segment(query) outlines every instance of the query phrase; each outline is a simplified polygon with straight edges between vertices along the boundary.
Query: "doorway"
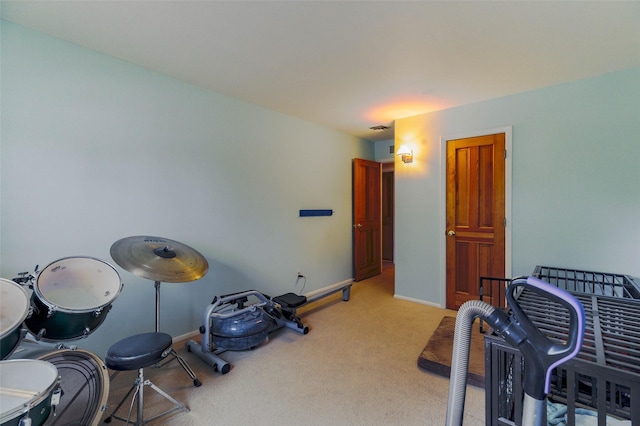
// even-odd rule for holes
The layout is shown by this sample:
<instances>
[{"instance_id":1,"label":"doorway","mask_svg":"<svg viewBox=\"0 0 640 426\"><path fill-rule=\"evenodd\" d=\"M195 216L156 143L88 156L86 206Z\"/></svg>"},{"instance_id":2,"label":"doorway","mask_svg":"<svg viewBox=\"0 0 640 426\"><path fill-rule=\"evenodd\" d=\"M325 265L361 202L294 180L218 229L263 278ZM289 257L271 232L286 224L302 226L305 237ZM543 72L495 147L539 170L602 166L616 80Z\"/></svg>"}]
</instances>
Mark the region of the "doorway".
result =
<instances>
[{"instance_id":1,"label":"doorway","mask_svg":"<svg viewBox=\"0 0 640 426\"><path fill-rule=\"evenodd\" d=\"M358 281L378 275L393 266L394 250L394 224L395 208L394 185L394 166L392 162L380 162L355 158L353 162L353 262L354 280Z\"/></svg>"},{"instance_id":2,"label":"doorway","mask_svg":"<svg viewBox=\"0 0 640 426\"><path fill-rule=\"evenodd\" d=\"M382 270L381 225L381 164L374 161L355 158L352 165L352 203L353 227L352 236L354 281L359 281L380 274Z\"/></svg>"}]
</instances>

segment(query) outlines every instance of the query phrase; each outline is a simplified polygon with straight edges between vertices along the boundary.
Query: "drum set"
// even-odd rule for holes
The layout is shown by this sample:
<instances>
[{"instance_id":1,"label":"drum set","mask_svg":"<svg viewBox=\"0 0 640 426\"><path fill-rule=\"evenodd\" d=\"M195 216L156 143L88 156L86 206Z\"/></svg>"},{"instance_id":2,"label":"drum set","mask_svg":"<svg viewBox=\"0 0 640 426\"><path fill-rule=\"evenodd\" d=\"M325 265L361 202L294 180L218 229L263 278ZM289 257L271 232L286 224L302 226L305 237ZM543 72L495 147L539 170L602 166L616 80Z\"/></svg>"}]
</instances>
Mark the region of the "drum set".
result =
<instances>
[{"instance_id":1,"label":"drum set","mask_svg":"<svg viewBox=\"0 0 640 426\"><path fill-rule=\"evenodd\" d=\"M107 369L100 358L88 351L66 346L60 342L80 339L88 336L102 324L123 287L119 274L112 266L102 260L90 257L66 257L51 263L41 271L30 274L24 273L14 280L0 279L0 335L1 339L0 384L1 425L17 425L66 424L97 425L108 399L109 381ZM39 345L39 341L58 343L54 348ZM30 297L25 286L32 291Z\"/></svg>"},{"instance_id":2,"label":"drum set","mask_svg":"<svg viewBox=\"0 0 640 426\"><path fill-rule=\"evenodd\" d=\"M23 273L12 280L0 278L0 426L81 425L97 425L106 409L109 387L108 370L101 358L90 352L62 343L84 338L94 332L105 320L114 302L121 292L123 285L117 270L107 262L93 257L80 256L60 258L39 271L37 266L33 273ZM171 282L188 282L204 276L208 269L207 261L194 250L171 240L155 237L130 237L118 241L112 246L111 253L116 263L133 274L154 280L156 289L156 332L159 325L160 280ZM198 381L183 360L179 359L182 366ZM54 347L41 345L40 342L56 343Z\"/></svg>"}]
</instances>

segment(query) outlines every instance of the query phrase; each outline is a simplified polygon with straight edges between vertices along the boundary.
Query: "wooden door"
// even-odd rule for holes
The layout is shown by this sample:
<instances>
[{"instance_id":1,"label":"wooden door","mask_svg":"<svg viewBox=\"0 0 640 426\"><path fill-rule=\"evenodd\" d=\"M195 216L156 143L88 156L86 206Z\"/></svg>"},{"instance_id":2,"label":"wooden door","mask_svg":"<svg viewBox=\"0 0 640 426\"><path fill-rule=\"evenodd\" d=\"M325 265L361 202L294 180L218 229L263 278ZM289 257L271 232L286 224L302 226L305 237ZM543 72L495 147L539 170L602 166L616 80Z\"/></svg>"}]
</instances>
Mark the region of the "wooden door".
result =
<instances>
[{"instance_id":1,"label":"wooden door","mask_svg":"<svg viewBox=\"0 0 640 426\"><path fill-rule=\"evenodd\" d=\"M359 159L353 159L353 180L352 184L353 190L353 258L354 280L359 281L380 274L382 269L381 236L381 163Z\"/></svg>"},{"instance_id":2,"label":"wooden door","mask_svg":"<svg viewBox=\"0 0 640 426\"><path fill-rule=\"evenodd\" d=\"M465 301L478 298L479 276L504 277L505 273L505 134L483 136L447 141L446 202L446 285L447 289L446 304L448 309L458 309Z\"/></svg>"},{"instance_id":3,"label":"wooden door","mask_svg":"<svg viewBox=\"0 0 640 426\"><path fill-rule=\"evenodd\" d=\"M394 185L394 174L393 163L382 163L382 206L381 210L382 214L381 220L382 234L382 261L394 261L394 216L395 208Z\"/></svg>"}]
</instances>

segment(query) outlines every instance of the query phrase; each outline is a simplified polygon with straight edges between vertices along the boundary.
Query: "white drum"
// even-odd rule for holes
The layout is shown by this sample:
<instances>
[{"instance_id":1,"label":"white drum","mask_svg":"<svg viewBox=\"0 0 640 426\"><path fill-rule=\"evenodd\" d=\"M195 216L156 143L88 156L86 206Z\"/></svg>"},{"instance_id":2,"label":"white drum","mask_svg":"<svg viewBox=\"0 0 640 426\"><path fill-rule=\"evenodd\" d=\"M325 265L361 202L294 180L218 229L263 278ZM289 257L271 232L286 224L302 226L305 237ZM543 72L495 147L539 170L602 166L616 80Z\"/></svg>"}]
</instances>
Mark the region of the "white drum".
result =
<instances>
[{"instance_id":1,"label":"white drum","mask_svg":"<svg viewBox=\"0 0 640 426\"><path fill-rule=\"evenodd\" d=\"M17 426L21 424L29 424L26 419L30 419L32 426L42 425L49 418L53 406L55 406L60 395L58 373L56 367L50 362L39 360L16 359L0 361L0 404L0 425L5 426Z\"/></svg>"},{"instance_id":2,"label":"white drum","mask_svg":"<svg viewBox=\"0 0 640 426\"><path fill-rule=\"evenodd\" d=\"M22 338L22 325L29 313L29 297L25 289L18 284L10 280L0 278L0 359L6 358L15 349Z\"/></svg>"},{"instance_id":3,"label":"white drum","mask_svg":"<svg viewBox=\"0 0 640 426\"><path fill-rule=\"evenodd\" d=\"M49 418L45 426L69 426L73 425L92 426L97 426L106 408L109 391L109 379L107 367L101 359L93 353L79 349L56 349L48 348L43 345L25 341L15 351L11 358L19 358L35 359L48 362L54 365L57 369L60 379L61 396L56 409L56 415Z\"/></svg>"},{"instance_id":4,"label":"white drum","mask_svg":"<svg viewBox=\"0 0 640 426\"><path fill-rule=\"evenodd\" d=\"M51 263L38 274L32 297L33 314L25 322L28 329L35 335L37 340L53 341L77 339L85 337L94 331L104 321L113 301L118 297L122 287L120 276L113 266L101 260L89 257L67 257Z\"/></svg>"}]
</instances>

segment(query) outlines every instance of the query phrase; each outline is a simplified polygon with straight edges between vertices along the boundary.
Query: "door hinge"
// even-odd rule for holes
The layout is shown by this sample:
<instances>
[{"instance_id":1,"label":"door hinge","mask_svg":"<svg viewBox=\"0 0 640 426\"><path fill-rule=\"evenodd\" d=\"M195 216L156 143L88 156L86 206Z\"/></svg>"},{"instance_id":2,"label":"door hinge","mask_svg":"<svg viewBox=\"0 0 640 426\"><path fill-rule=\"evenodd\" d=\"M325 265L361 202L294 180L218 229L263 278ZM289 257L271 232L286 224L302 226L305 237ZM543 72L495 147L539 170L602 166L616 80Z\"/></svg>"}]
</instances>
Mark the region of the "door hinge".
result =
<instances>
[{"instance_id":1,"label":"door hinge","mask_svg":"<svg viewBox=\"0 0 640 426\"><path fill-rule=\"evenodd\" d=\"M504 218L504 226L506 229L507 225L507 218Z\"/></svg>"},{"instance_id":2,"label":"door hinge","mask_svg":"<svg viewBox=\"0 0 640 426\"><path fill-rule=\"evenodd\" d=\"M504 158L507 159L507 151L505 148L504 153Z\"/></svg>"}]
</instances>

